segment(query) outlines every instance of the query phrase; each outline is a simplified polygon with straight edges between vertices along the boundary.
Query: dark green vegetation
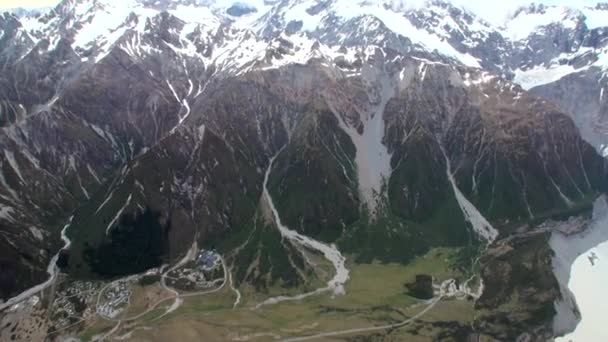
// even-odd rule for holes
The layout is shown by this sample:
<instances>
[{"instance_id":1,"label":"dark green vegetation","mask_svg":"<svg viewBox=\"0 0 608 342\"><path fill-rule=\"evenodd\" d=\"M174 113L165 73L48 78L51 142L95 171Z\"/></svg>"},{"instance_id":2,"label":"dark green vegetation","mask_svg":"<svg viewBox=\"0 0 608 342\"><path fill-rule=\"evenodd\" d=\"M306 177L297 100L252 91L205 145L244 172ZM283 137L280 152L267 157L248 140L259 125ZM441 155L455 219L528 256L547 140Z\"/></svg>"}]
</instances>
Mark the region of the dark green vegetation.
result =
<instances>
[{"instance_id":1,"label":"dark green vegetation","mask_svg":"<svg viewBox=\"0 0 608 342\"><path fill-rule=\"evenodd\" d=\"M445 159L437 141L428 130L410 122L410 118L399 116L399 111L393 106L405 106L396 100L389 102L385 116L387 127L385 142L392 153L391 165L393 169L384 192L388 199L381 203L382 210L373 219L363 212L360 220L346 230L344 237L340 240L340 244L347 252L357 254L357 262L370 262L374 260L381 260L387 262L407 262L416 256L423 254L433 246L461 246L474 245L478 242L467 225L456 200L447 176Z\"/></svg>"},{"instance_id":2,"label":"dark green vegetation","mask_svg":"<svg viewBox=\"0 0 608 342\"><path fill-rule=\"evenodd\" d=\"M117 225L111 228L109 235L98 247L88 246L85 251L85 258L95 273L104 277L117 277L140 273L148 269L161 266L168 247L168 235L171 228L171 221L161 225L160 218L160 213L152 211L149 207L141 213L134 215L127 214L122 216Z\"/></svg>"},{"instance_id":3,"label":"dark green vegetation","mask_svg":"<svg viewBox=\"0 0 608 342\"><path fill-rule=\"evenodd\" d=\"M138 281L138 285L144 287L142 286L146 286L154 284L159 282L161 277L158 275L143 275Z\"/></svg>"},{"instance_id":4,"label":"dark green vegetation","mask_svg":"<svg viewBox=\"0 0 608 342\"><path fill-rule=\"evenodd\" d=\"M325 103L319 103L301 116L294 130L291 140L276 160L268 186L284 223L292 229L324 241L336 241L343 233L345 228L360 218L356 167L354 162L356 150L354 146L345 132L338 127L338 121Z\"/></svg>"},{"instance_id":5,"label":"dark green vegetation","mask_svg":"<svg viewBox=\"0 0 608 342\"><path fill-rule=\"evenodd\" d=\"M251 74L245 79L222 79L208 85L209 94L191 103L192 113L187 122L120 166L113 163L113 173L104 174L91 198L77 211L69 234L74 242L67 268L71 275L83 278L110 277L137 272L182 258L196 240L198 248L215 249L225 257L235 285L245 291L286 294L318 288L332 273L320 256L308 251L303 255L299 247L282 237L261 199L263 180L270 158L281 150L270 173L269 190L285 226L328 243L333 243L357 266L395 263L403 266L439 247L452 248L454 269L468 278L477 270L484 275L497 266L490 261L471 268L483 245L463 216L448 176L448 159L458 187L504 236L512 233L513 229L543 217L567 215L585 210L601 186L604 163L576 135L576 130L561 116L548 122L529 115L529 109L514 108L509 114L520 127L507 120L493 118L494 113L471 100L466 90L445 81L455 76L437 66L428 73L427 84L415 83L392 98L383 115L386 124L383 141L391 155L391 175L382 188L377 212L371 215L359 195L354 145L341 127L342 122L362 130L359 113L374 104L361 89L372 86L355 77L348 80L332 78L319 66L313 64ZM410 303L415 299L404 296L404 283L415 279L402 279L395 299ZM122 155L126 155L126 134L116 134ZM321 260L321 271L312 268L305 257ZM428 283L422 289L414 289L415 295L429 298ZM554 146L559 153L537 154L545 146ZM533 254L526 256L533 264L545 256ZM550 267L539 262L537 272L546 272ZM499 292L496 297L504 301L512 295ZM294 83L294 73L308 78ZM519 327L545 322L528 320ZM563 147L565 141L576 142ZM490 282L499 288L501 282ZM79 189L76 182L70 188Z\"/></svg>"},{"instance_id":6,"label":"dark green vegetation","mask_svg":"<svg viewBox=\"0 0 608 342\"><path fill-rule=\"evenodd\" d=\"M389 134L398 134L399 142L395 142L394 150L391 162L393 169L389 183L388 192L391 212L404 219L429 227L423 231L429 241L436 244L442 241L462 244L466 239L464 218L455 198L454 193L448 179L446 162L440 146L427 130L415 129L411 132L392 133L392 128ZM401 134L408 134L407 144L402 143Z\"/></svg>"},{"instance_id":7,"label":"dark green vegetation","mask_svg":"<svg viewBox=\"0 0 608 342\"><path fill-rule=\"evenodd\" d=\"M212 249L220 245L226 236L246 229L253 216L261 190L261 184L257 183L263 177L245 159L238 157L211 131L205 132L204 137L197 131L184 130L177 136L165 140L151 152L140 157L128 167L122 170L111 180L105 183L103 189L95 194L94 198L79 210L68 232L73 241L69 269L71 275L82 278L103 277L84 260L85 249L98 249L104 240L107 227L122 208L122 214L117 221L139 212L141 207L148 207L159 214L159 219L164 225L171 221L171 229L166 231L166 246L163 250L162 259L167 261L180 259L198 237L199 246ZM172 139L192 141L196 148L183 148ZM110 253L101 253L96 258L109 258L99 263L115 263ZM174 183L168 183L166 179L172 179ZM223 255L228 251L222 250Z\"/></svg>"},{"instance_id":8,"label":"dark green vegetation","mask_svg":"<svg viewBox=\"0 0 608 342\"><path fill-rule=\"evenodd\" d=\"M76 213L69 228L66 232L72 242L70 248L68 261L64 267L64 271L77 278L99 277L92 271L90 263L85 260L85 250L97 248L106 238L106 231L107 227L116 216L116 214L127 201L129 194L125 184L121 183L119 187L115 185L119 182L118 175L116 178L106 182L95 194L91 200L82 205ZM111 197L106 203L105 200L111 193ZM115 221L119 221L122 217L118 217Z\"/></svg>"},{"instance_id":9,"label":"dark green vegetation","mask_svg":"<svg viewBox=\"0 0 608 342\"><path fill-rule=\"evenodd\" d=\"M448 133L446 140L461 142L446 144L446 148L452 160L455 177L462 192L505 237L513 226L527 224L534 224L551 217L558 218L578 214L590 207L597 194L607 189L606 165L591 146L576 136L577 131L572 121L559 113L541 108L537 102L529 101L522 105L521 111L545 111L543 117L527 126L520 124L526 118L512 119L504 124L485 128L475 124L476 116L462 113L455 118L456 123ZM490 142L486 137L489 131L494 135L506 135L510 138L508 142L498 139Z\"/></svg>"},{"instance_id":10,"label":"dark green vegetation","mask_svg":"<svg viewBox=\"0 0 608 342\"><path fill-rule=\"evenodd\" d=\"M107 189L88 210L88 216L99 216L94 220L76 218L75 226L95 225L94 232L74 240L99 243L108 223L132 194L132 200L125 212L132 212L137 205L156 208L178 228L171 230L166 257L171 260L180 258L196 237L201 247L216 248L231 260L236 284L248 283L260 290L275 287L303 286L311 275L300 255L260 213L259 205L263 176L269 157L284 145L270 175L269 189L282 220L290 228L323 241L337 243L340 249L361 264L375 261L407 263L437 246L462 248L462 264L469 266L479 251L480 242L463 216L447 176L446 154L450 160L459 188L503 234L532 220L526 207L526 199L536 218L575 213L586 208L593 198L604 166L581 140L564 154L573 155L566 161L550 156L536 157L534 144L525 141L548 139L564 150L555 134L572 135L569 121L561 116L549 123L541 122L525 131L507 127L486 127L479 109L468 102L462 105L450 127L443 127L429 118L442 120L454 102L468 101L469 95L461 89L445 85L445 76L430 80L448 99L445 104L426 92L401 93L388 103L384 116L386 127L384 142L392 154L392 172L384 188L379 212L372 218L359 198L354 146L340 126L330 98L313 96L305 102L291 103L289 91L278 86L290 72L305 71L329 84L312 66L297 66L287 70L264 73L251 80L228 79L210 86L210 96L192 105L194 121L206 127L203 142L198 128L182 128L143 155L115 181L106 184ZM481 138L498 129L514 134L503 141ZM548 174L576 205L568 206L552 184L548 186ZM108 197L111 188L113 197L94 215ZM567 170L555 166L562 162L568 163ZM547 159L548 171L541 165Z\"/></svg>"},{"instance_id":11,"label":"dark green vegetation","mask_svg":"<svg viewBox=\"0 0 608 342\"><path fill-rule=\"evenodd\" d=\"M285 289L306 287L316 276L312 269L305 262L302 255L289 240L283 238L274 225L267 222L262 215L260 210L254 219L251 228L242 230L237 234L231 237L224 243L220 245L220 249L226 251L232 269L234 284L238 286L247 284L254 287L257 292L266 292L271 288L281 288Z\"/></svg>"},{"instance_id":12,"label":"dark green vegetation","mask_svg":"<svg viewBox=\"0 0 608 342\"><path fill-rule=\"evenodd\" d=\"M585 214L596 195L606 190L606 161L581 139L577 127L551 104L534 98L496 71L511 70L560 55L563 47L590 45L578 39L586 36L599 51L595 35L576 28L570 38L554 37L554 27L530 38L541 47L556 39L565 43L530 57L498 32L476 38L467 30L451 30L445 43L478 59L482 68L469 68L398 35L372 15L345 21L335 17L320 30L304 34L316 43L300 45L301 22L284 23L280 14L289 7L281 0L253 32L244 30L216 10L218 18L195 28L176 17L169 0L149 5L148 19L136 9L111 36L78 49L72 44L91 16L77 14L79 4L66 0L38 23L46 29L26 32L35 25L9 13L0 17L0 94L0 296L5 299L49 278L45 268L62 243L58 235L63 222L75 215L68 233L73 243L69 253L62 253L57 264L76 279L114 278L180 260L191 247L213 249L222 254L246 305L273 292L294 293L320 287L333 273L325 258L282 237L260 197L269 159L282 149L271 173L269 189L284 224L316 239L335 244L346 257L351 275L346 294L330 301L324 296L267 310L270 326L259 325L257 311L248 323L257 330L282 331L317 321L319 312L328 313L318 330L340 329L346 322L354 327L400 321L415 312L398 312L417 301L409 295L430 298L429 278L414 275L442 273L461 282L481 273L486 283L486 296L479 301L477 329L511 342L517 332L546 328L553 313L550 303L559 295L552 279L546 237L509 238L546 220ZM365 203L358 190L356 152L347 132L380 129L364 136L370 145L385 144L391 157L391 174L378 195L379 203ZM454 311L474 318L470 301L446 301L432 321L413 332L443 340L464 339L472 321L455 322ZM487 251L463 216L447 173L452 172L459 188L501 234ZM434 31L438 21L427 11L403 13L418 29ZM570 87L571 92L596 102L603 75L598 70L593 87ZM432 3L443 8L456 25L472 27L470 15L446 4ZM219 322L239 321L230 286L225 287L228 311ZM308 14L330 13L331 1L320 1ZM391 331L369 338L409 340ZM267 54L251 53L249 42L261 43ZM454 43L473 37L477 49ZM385 125L367 126L373 112ZM594 54L587 54L573 64L592 62ZM308 57L306 62L291 64L295 55ZM157 282L159 277L143 278L142 284ZM194 284L182 281L180 288L192 289ZM150 321L163 313L156 311L145 318ZM227 13L238 15L243 13L233 6ZM327 48L340 57L327 59ZM389 101L382 114L375 110ZM358 165L374 170L379 165ZM204 340L228 340L212 336ZM80 311L81 303L71 302Z\"/></svg>"},{"instance_id":13,"label":"dark green vegetation","mask_svg":"<svg viewBox=\"0 0 608 342\"><path fill-rule=\"evenodd\" d=\"M458 224L462 224L464 230L463 235L455 242L444 242L433 245L431 228L422 223L406 220L391 213L382 213L382 215L372 219L367 215L363 215L361 220L349 227L338 243L340 247L344 252L355 256L355 261L359 263L369 263L374 261L407 263L416 257L428 252L432 246L464 246L475 245L478 241L467 231L463 217L461 222L455 220L455 224L446 220L444 227L448 231L454 228L458 230ZM454 199L453 201L452 214L462 216ZM433 224L441 220L441 215L429 220ZM442 228L438 224L436 228Z\"/></svg>"},{"instance_id":14,"label":"dark green vegetation","mask_svg":"<svg viewBox=\"0 0 608 342\"><path fill-rule=\"evenodd\" d=\"M369 263L378 260L385 262L410 262L414 257L424 254L433 246L464 246L477 244L476 238L470 233L447 178L445 162L438 145L427 135L420 135L418 145L413 137L393 155L393 173L384 192L388 194L388 200L380 202L381 209L376 217L371 217L359 199L354 160L356 151L348 136L339 128L337 119L322 100L318 100L313 107L300 117L290 141L275 162L269 182L269 188L283 222L292 229L327 242L337 242L345 253L355 255L357 262Z\"/></svg>"},{"instance_id":15,"label":"dark green vegetation","mask_svg":"<svg viewBox=\"0 0 608 342\"><path fill-rule=\"evenodd\" d=\"M399 264L362 264L348 263L351 278L345 285L346 294L339 296L322 294L297 301L266 306L257 311L249 308L268 296L241 290L243 303L233 310L235 294L227 287L210 296L185 298L184 304L175 312L165 316L149 329L139 329L132 334L134 338L149 341L186 340L224 341L240 336L264 335L259 338L264 341L270 333L280 335L283 339L356 328L365 328L404 321L421 312L428 305L408 295L405 291L404 284L415 281L416 275L425 273L439 281L454 278L460 279L463 275L457 270L457 249L437 248L405 265ZM397 329L391 329L370 333L381 341L428 341L439 338L443 341L462 341L471 330L470 324L474 317L472 301L445 299L410 325ZM356 340L367 341L368 333L356 333L335 338L342 340ZM147 323L145 318L141 320L143 326ZM453 333L454 340L446 332ZM295 293L301 293L302 289L297 289Z\"/></svg>"},{"instance_id":16,"label":"dark green vegetation","mask_svg":"<svg viewBox=\"0 0 608 342\"><path fill-rule=\"evenodd\" d=\"M416 275L415 281L405 284L405 288L407 289L407 294L410 296L421 299L430 299L434 297L433 288L433 281L432 276L424 274Z\"/></svg>"}]
</instances>

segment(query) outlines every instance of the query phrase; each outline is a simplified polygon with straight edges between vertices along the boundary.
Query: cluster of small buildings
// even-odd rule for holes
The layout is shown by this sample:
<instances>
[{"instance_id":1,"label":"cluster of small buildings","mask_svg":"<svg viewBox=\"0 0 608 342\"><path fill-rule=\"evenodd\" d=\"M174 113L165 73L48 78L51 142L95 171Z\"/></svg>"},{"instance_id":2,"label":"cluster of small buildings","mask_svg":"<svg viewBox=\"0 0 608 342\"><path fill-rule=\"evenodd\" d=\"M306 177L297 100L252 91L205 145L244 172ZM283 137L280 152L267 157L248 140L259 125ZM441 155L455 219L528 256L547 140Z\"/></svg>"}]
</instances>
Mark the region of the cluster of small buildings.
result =
<instances>
[{"instance_id":1,"label":"cluster of small buildings","mask_svg":"<svg viewBox=\"0 0 608 342\"><path fill-rule=\"evenodd\" d=\"M70 284L70 286L56 293L53 304L53 314L55 326L60 327L71 325L74 318L80 318L85 319L89 317L94 313L91 308L96 292L99 287L99 284L88 282L77 281ZM82 303L82 307L78 309L75 303Z\"/></svg>"},{"instance_id":2,"label":"cluster of small buildings","mask_svg":"<svg viewBox=\"0 0 608 342\"><path fill-rule=\"evenodd\" d=\"M114 318L123 311L124 307L128 304L131 293L130 287L128 282L124 281L118 281L110 284L103 294L103 301L105 302L99 304L97 311L103 316L111 318Z\"/></svg>"},{"instance_id":3,"label":"cluster of small buildings","mask_svg":"<svg viewBox=\"0 0 608 342\"><path fill-rule=\"evenodd\" d=\"M172 280L168 283L172 286L176 286L185 289L192 290L195 288L207 288L214 285L214 273L221 264L221 258L219 254L211 250L206 250L202 249L197 255L196 259L185 267L183 267L174 271L169 275Z\"/></svg>"},{"instance_id":4,"label":"cluster of small buildings","mask_svg":"<svg viewBox=\"0 0 608 342\"><path fill-rule=\"evenodd\" d=\"M95 292L99 288L99 284L91 282L79 281L75 281L71 283L70 282L70 286L62 290L59 294L66 297L75 295L80 296L84 296L91 293Z\"/></svg>"},{"instance_id":5,"label":"cluster of small buildings","mask_svg":"<svg viewBox=\"0 0 608 342\"><path fill-rule=\"evenodd\" d=\"M203 271L210 271L216 269L220 264L220 255L214 251L202 249L199 253L196 262L196 266Z\"/></svg>"},{"instance_id":6,"label":"cluster of small buildings","mask_svg":"<svg viewBox=\"0 0 608 342\"><path fill-rule=\"evenodd\" d=\"M73 304L69 300L67 297L59 296L57 296L53 304L54 312L56 314L61 314L65 313L65 316L69 317L78 315Z\"/></svg>"}]
</instances>

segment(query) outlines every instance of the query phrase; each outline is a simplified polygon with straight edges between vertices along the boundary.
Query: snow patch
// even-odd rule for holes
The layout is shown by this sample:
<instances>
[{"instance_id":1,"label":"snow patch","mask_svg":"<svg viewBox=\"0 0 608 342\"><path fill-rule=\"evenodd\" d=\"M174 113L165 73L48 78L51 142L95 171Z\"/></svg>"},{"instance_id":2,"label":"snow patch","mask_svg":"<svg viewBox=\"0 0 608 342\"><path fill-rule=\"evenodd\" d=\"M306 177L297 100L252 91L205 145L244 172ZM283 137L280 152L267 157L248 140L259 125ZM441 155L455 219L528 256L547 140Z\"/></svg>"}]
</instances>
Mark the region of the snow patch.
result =
<instances>
[{"instance_id":1,"label":"snow patch","mask_svg":"<svg viewBox=\"0 0 608 342\"><path fill-rule=\"evenodd\" d=\"M219 18L215 15L213 13L210 8L202 6L196 6L192 5L186 6L182 5L178 5L175 10L169 10L169 13L189 23L203 23L207 26L219 26L220 24Z\"/></svg>"},{"instance_id":2,"label":"snow patch","mask_svg":"<svg viewBox=\"0 0 608 342\"><path fill-rule=\"evenodd\" d=\"M116 214L114 218L112 220L108 225L106 229L106 235L108 235L113 226L118 219L119 219L123 212L130 203L132 198L132 194L130 194L127 199L126 201Z\"/></svg>"},{"instance_id":3,"label":"snow patch","mask_svg":"<svg viewBox=\"0 0 608 342\"><path fill-rule=\"evenodd\" d=\"M363 73L368 75L363 78L377 80L378 84L372 85L378 88L381 97L379 104L360 114L359 119L364 128L360 134L355 126L359 122L347 123L338 112L334 111L339 122L339 126L348 135L355 146L356 150L355 160L357 168L359 187L359 191L372 217L376 217L378 204L381 200L382 189L389 179L392 169L390 164L391 156L383 142L385 132L384 111L386 105L394 93L394 88L388 76L379 73L372 67L364 67Z\"/></svg>"},{"instance_id":4,"label":"snow patch","mask_svg":"<svg viewBox=\"0 0 608 342\"><path fill-rule=\"evenodd\" d=\"M593 29L608 26L608 10L593 8L586 7L582 9L582 11L586 18L585 23L588 29Z\"/></svg>"},{"instance_id":5,"label":"snow patch","mask_svg":"<svg viewBox=\"0 0 608 342\"><path fill-rule=\"evenodd\" d=\"M39 229L33 226L30 226L29 229L30 233L37 239L39 240L43 240L44 239L44 235L42 231ZM0 216L1 218L1 214L0 212ZM64 241L65 243L65 240Z\"/></svg>"},{"instance_id":6,"label":"snow patch","mask_svg":"<svg viewBox=\"0 0 608 342\"><path fill-rule=\"evenodd\" d=\"M541 27L556 23L560 23L564 28L573 29L576 27L577 23L572 16L571 9L565 7L555 6L545 8L544 13L522 11L515 17L511 19L503 30L504 36L514 41L522 40L528 37L532 34L538 31Z\"/></svg>"},{"instance_id":7,"label":"snow patch","mask_svg":"<svg viewBox=\"0 0 608 342\"><path fill-rule=\"evenodd\" d=\"M285 14L285 19L287 23L294 21L299 21L303 23L302 29L305 31L312 31L316 30L319 26L323 18L323 14L319 13L315 15L310 15L306 10L314 5L316 1L306 1L293 5Z\"/></svg>"},{"instance_id":8,"label":"snow patch","mask_svg":"<svg viewBox=\"0 0 608 342\"><path fill-rule=\"evenodd\" d=\"M106 9L104 5L101 9L96 9L92 3L82 2L78 7L77 15L82 13L80 16L89 15L90 20L76 35L73 46L85 49L99 37L109 37L120 26L124 23L126 17L122 11L115 7Z\"/></svg>"},{"instance_id":9,"label":"snow patch","mask_svg":"<svg viewBox=\"0 0 608 342\"><path fill-rule=\"evenodd\" d=\"M13 221L14 219L11 214L15 212L14 211L12 207L5 206L1 204L0 205L0 219L4 219L9 221Z\"/></svg>"},{"instance_id":10,"label":"snow patch","mask_svg":"<svg viewBox=\"0 0 608 342\"><path fill-rule=\"evenodd\" d=\"M520 69L515 70L514 82L519 84L523 89L528 90L537 86L554 82L572 73L585 70L587 68L576 69L569 65L560 65L547 68L541 66L537 66L532 69L524 71Z\"/></svg>"},{"instance_id":11,"label":"snow patch","mask_svg":"<svg viewBox=\"0 0 608 342\"><path fill-rule=\"evenodd\" d=\"M498 232L486 219L478 210L462 193L458 187L452 174L450 161L444 151L444 155L446 162L446 171L448 179L452 186L455 196L465 218L471 225L475 232L489 243L493 242L498 236Z\"/></svg>"},{"instance_id":12,"label":"snow patch","mask_svg":"<svg viewBox=\"0 0 608 342\"><path fill-rule=\"evenodd\" d=\"M410 39L414 44L418 44L427 48L430 52L435 51L445 56L454 58L467 66L479 68L481 67L478 60L471 55L461 53L440 37L425 30L416 28L403 14L395 11L391 7L384 6L383 2L366 2L360 3L350 0L337 0L333 7L336 14L346 20L361 16L372 15L382 21L387 28L396 33Z\"/></svg>"}]
</instances>

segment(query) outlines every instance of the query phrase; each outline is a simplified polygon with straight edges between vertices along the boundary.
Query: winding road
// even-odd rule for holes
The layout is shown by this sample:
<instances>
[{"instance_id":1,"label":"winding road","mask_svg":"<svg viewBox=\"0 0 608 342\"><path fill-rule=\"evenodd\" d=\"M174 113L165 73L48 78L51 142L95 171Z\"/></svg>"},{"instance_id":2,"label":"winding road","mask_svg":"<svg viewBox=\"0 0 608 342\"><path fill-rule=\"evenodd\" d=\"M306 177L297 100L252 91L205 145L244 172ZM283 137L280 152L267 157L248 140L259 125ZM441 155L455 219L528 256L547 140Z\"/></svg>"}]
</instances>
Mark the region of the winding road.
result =
<instances>
[{"instance_id":1,"label":"winding road","mask_svg":"<svg viewBox=\"0 0 608 342\"><path fill-rule=\"evenodd\" d=\"M468 295L473 295L467 287L457 287L454 279L445 280L440 286L438 297L433 298L425 308L415 315L401 322L385 325L350 329L321 333L313 335L283 339L281 342L291 342L313 340L328 337L332 337L345 335L365 333L384 330L399 328L407 325L420 318L429 311L444 298L455 297L459 298Z\"/></svg>"},{"instance_id":2,"label":"winding road","mask_svg":"<svg viewBox=\"0 0 608 342\"><path fill-rule=\"evenodd\" d=\"M106 316L100 313L99 306L100 308L100 299L102 294L111 283L108 284L99 292L98 299L96 306L96 312L102 319L118 323L112 330L100 337L95 339L95 341L102 341L118 331L121 324L138 320L154 310L163 303L172 300L183 300L183 298L187 298L211 294L222 290L227 284L229 277L228 270L224 258L220 255L220 260L222 265L224 276L221 285L213 289L209 290L184 294L181 294L176 290L169 287L161 281L161 282L162 287L174 293L174 295L161 299L155 303L146 310L134 316L122 319L118 319ZM161 280L162 280L164 276L173 270L186 263L188 260L184 261L190 253L190 251L183 260L161 275ZM174 308L175 303L170 307L169 307L165 313L156 319L158 319L176 310L178 308Z\"/></svg>"}]
</instances>

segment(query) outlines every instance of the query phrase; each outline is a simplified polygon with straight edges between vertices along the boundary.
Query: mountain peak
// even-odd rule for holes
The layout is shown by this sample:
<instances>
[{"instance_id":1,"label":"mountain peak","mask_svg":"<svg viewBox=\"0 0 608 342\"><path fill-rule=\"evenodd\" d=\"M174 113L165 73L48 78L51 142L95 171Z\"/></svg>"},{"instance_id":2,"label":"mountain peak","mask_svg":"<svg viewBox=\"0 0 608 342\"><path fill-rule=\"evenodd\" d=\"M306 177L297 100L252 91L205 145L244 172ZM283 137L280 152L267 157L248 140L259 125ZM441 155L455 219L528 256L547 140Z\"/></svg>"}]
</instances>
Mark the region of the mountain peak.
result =
<instances>
[{"instance_id":1,"label":"mountain peak","mask_svg":"<svg viewBox=\"0 0 608 342\"><path fill-rule=\"evenodd\" d=\"M240 2L236 2L230 6L226 11L226 13L234 17L241 17L241 16L256 12L258 11L256 7L246 3Z\"/></svg>"},{"instance_id":2,"label":"mountain peak","mask_svg":"<svg viewBox=\"0 0 608 342\"><path fill-rule=\"evenodd\" d=\"M511 19L515 18L521 15L531 15L535 14L544 15L555 15L558 13L575 16L581 14L580 10L573 7L564 6L560 5L549 5L541 3L531 3L530 5L524 6L519 7L510 18Z\"/></svg>"},{"instance_id":3,"label":"mountain peak","mask_svg":"<svg viewBox=\"0 0 608 342\"><path fill-rule=\"evenodd\" d=\"M2 10L2 12L7 12L14 15L19 18L24 17L38 17L44 15L52 10L52 7L42 7L38 8L14 8Z\"/></svg>"},{"instance_id":4,"label":"mountain peak","mask_svg":"<svg viewBox=\"0 0 608 342\"><path fill-rule=\"evenodd\" d=\"M508 19L506 24L503 28L507 37L514 41L518 41L528 37L540 28L552 25L558 25L566 29L576 29L579 25L585 21L585 16L581 10L569 7L540 4L534 3L528 6L521 7Z\"/></svg>"}]
</instances>

